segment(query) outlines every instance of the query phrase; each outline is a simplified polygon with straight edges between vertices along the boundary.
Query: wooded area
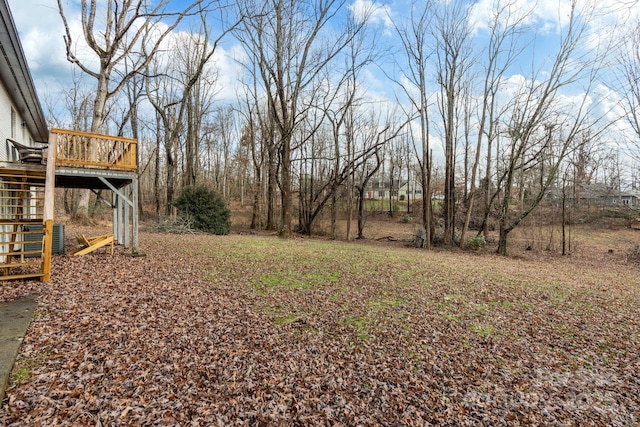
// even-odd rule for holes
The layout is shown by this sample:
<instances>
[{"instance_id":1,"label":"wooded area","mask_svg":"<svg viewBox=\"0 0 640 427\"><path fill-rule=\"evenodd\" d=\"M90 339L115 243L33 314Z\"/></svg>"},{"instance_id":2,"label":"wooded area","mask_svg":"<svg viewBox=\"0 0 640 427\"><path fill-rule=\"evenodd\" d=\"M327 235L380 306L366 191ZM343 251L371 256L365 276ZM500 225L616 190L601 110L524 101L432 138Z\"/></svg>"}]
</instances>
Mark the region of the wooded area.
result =
<instances>
[{"instance_id":1,"label":"wooded area","mask_svg":"<svg viewBox=\"0 0 640 427\"><path fill-rule=\"evenodd\" d=\"M368 200L382 200L381 208L392 213L399 201L420 212L426 248L436 241L464 247L471 236L486 236L493 227L499 230L498 252L506 255L508 234L541 204L557 207L591 202L586 195L594 185L604 187L620 205L640 203L640 192L623 202L623 190L638 190L637 162L640 158L640 31L636 22L627 35L595 33L593 23L605 13L595 2L572 1L554 32L555 43L542 49L526 34L535 27L534 10L517 10L515 0L496 0L482 23L476 22L478 13L462 1L415 1L405 17L388 14L382 4L364 2L287 0L193 3L180 11L165 0L150 10L143 1L108 2L106 11L94 0L82 0L82 35L72 33L62 2L57 2L67 31L65 39L69 61L79 65L74 86L64 93L66 114L55 125L134 137L139 139L140 211L160 217L174 214L173 199L182 188L202 183L216 190L226 202L253 206L251 228L275 230L285 237L295 232L314 234L318 218L328 218L333 239L364 238L364 212ZM226 89L220 75L222 61L233 61L238 68L234 102L218 102L217 93ZM64 209L78 216L91 215L89 193L65 192ZM382 96L369 86L377 77L382 74L395 99ZM77 38L91 48L92 59L76 54ZM346 220L346 235L338 234L336 222ZM391 50L388 39L392 37L400 48ZM400 188L416 182L413 193Z\"/></svg>"}]
</instances>

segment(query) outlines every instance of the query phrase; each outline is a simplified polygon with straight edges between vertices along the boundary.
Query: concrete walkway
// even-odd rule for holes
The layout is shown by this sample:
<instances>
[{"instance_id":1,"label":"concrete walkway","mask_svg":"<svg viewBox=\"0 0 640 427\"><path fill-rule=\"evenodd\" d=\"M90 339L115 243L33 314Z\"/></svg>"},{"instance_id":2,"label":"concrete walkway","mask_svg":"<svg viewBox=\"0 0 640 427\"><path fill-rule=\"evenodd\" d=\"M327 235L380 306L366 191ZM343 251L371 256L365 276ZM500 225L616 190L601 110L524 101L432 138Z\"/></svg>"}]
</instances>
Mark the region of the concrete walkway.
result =
<instances>
[{"instance_id":1,"label":"concrete walkway","mask_svg":"<svg viewBox=\"0 0 640 427\"><path fill-rule=\"evenodd\" d=\"M10 373L18 353L19 348L21 344L32 319L36 305L37 305L35 296L29 296L6 302L0 302L0 405L1 407L9 380Z\"/></svg>"}]
</instances>

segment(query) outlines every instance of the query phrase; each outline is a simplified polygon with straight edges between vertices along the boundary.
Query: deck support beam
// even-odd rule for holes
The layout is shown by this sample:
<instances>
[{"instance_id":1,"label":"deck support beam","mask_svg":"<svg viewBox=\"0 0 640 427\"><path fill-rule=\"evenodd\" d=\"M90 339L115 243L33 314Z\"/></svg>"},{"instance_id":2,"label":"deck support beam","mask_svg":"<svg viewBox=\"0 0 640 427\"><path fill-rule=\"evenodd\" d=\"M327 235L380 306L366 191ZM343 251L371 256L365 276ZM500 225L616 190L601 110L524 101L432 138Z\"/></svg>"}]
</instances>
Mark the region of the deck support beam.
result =
<instances>
[{"instance_id":1,"label":"deck support beam","mask_svg":"<svg viewBox=\"0 0 640 427\"><path fill-rule=\"evenodd\" d=\"M113 204L115 207L113 215L113 220L114 236L117 244L123 244L125 248L131 247L133 254L137 254L139 250L138 225L139 218L138 211L138 180L137 175L132 178L131 182L121 189L117 188L113 185L104 177L99 177L99 180L112 190L114 199Z\"/></svg>"},{"instance_id":2,"label":"deck support beam","mask_svg":"<svg viewBox=\"0 0 640 427\"><path fill-rule=\"evenodd\" d=\"M132 252L135 256L139 254L139 235L138 231L139 217L139 197L138 190L139 186L137 173L132 180L132 184L131 185L133 206L132 211Z\"/></svg>"},{"instance_id":3,"label":"deck support beam","mask_svg":"<svg viewBox=\"0 0 640 427\"><path fill-rule=\"evenodd\" d=\"M124 218L125 220L123 224L124 226L124 236L123 242L126 249L130 249L130 220L129 222L130 214L130 207L128 203L124 203ZM131 183L125 187L126 194L127 192L127 197L130 197L130 189Z\"/></svg>"},{"instance_id":4,"label":"deck support beam","mask_svg":"<svg viewBox=\"0 0 640 427\"><path fill-rule=\"evenodd\" d=\"M51 265L52 234L54 219L54 208L56 159L57 137L55 133L49 133L49 144L47 157L44 200L43 213L43 228L44 234L43 238L42 269L42 274L41 281L46 282L50 281Z\"/></svg>"}]
</instances>

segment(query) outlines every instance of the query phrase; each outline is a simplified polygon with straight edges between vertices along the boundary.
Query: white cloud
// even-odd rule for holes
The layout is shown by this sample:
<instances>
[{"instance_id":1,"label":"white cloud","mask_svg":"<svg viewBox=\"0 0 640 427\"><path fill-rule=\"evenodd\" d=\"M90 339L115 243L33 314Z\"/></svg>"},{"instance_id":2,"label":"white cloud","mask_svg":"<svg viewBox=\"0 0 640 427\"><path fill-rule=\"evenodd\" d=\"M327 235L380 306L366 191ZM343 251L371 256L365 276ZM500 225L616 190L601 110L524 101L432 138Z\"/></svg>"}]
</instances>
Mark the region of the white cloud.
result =
<instances>
[{"instance_id":1,"label":"white cloud","mask_svg":"<svg viewBox=\"0 0 640 427\"><path fill-rule=\"evenodd\" d=\"M46 85L39 84L41 79L48 80L62 80L66 79L70 64L66 59L65 47L63 39L64 29L56 4L52 2L48 4L29 1L9 0L10 7L21 41L22 46L38 90L45 89Z\"/></svg>"},{"instance_id":2,"label":"white cloud","mask_svg":"<svg viewBox=\"0 0 640 427\"><path fill-rule=\"evenodd\" d=\"M500 22L504 24L508 22L512 23L517 22L524 26L531 26L537 33L546 34L557 32L569 22L571 9L570 0L481 0L473 5L470 18L472 26L478 30L486 30L489 24L494 18L497 10L500 10Z\"/></svg>"},{"instance_id":3,"label":"white cloud","mask_svg":"<svg viewBox=\"0 0 640 427\"><path fill-rule=\"evenodd\" d=\"M212 64L216 69L218 73L218 78L216 84L216 99L234 103L238 98L237 88L239 79L241 79L244 72L244 68L242 62L244 51L237 46L233 46L229 50L219 47L213 57Z\"/></svg>"},{"instance_id":4,"label":"white cloud","mask_svg":"<svg viewBox=\"0 0 640 427\"><path fill-rule=\"evenodd\" d=\"M356 21L361 22L365 21L371 24L378 25L383 25L385 29L389 29L393 28L393 23L391 19L391 11L388 5L369 0L355 0L348 8Z\"/></svg>"}]
</instances>

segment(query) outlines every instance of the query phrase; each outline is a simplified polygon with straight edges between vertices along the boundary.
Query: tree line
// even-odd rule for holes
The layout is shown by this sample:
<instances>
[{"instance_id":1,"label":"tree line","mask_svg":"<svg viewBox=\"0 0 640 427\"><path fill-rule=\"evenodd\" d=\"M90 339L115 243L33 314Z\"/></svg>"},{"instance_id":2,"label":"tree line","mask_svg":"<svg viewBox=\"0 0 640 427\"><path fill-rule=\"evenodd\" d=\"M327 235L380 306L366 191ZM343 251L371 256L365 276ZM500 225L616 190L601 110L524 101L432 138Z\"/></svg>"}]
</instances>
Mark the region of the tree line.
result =
<instances>
[{"instance_id":1,"label":"tree line","mask_svg":"<svg viewBox=\"0 0 640 427\"><path fill-rule=\"evenodd\" d=\"M131 136L139 140L140 209L151 208L156 216L172 215L174 197L179 189L204 183L216 189L225 200L252 206L251 227L278 231L284 237L296 232L312 234L318 217L328 216L332 238L364 237L366 190L373 181L389 183L389 211L402 183L415 176L423 192L420 221L426 236L423 245L429 249L437 237L447 245L466 245L471 235L486 236L494 224L499 231L498 252L506 255L508 235L544 201L594 182L613 166L620 180L620 147L624 142L628 158L640 160L638 24L623 38L593 30L603 12L595 2L571 1L559 11L558 26L540 38L532 37L539 23L534 8L523 11L515 0L495 0L490 10L480 11L467 1L413 1L402 16L389 13L384 5L360 0L350 4L343 0L243 0L228 3L197 1L178 11L167 0L152 7L140 0L110 1L82 0L82 34L74 34L62 2L57 2L66 30L67 59L78 66L73 85L63 95L70 123L55 123L80 129ZM218 102L217 92L223 90L220 61L230 61L239 73L233 83L236 95L232 101ZM65 208L81 217L90 213L90 192L65 195ZM91 55L81 57L76 51L79 39L89 47ZM617 140L612 129L630 129L627 141ZM602 102L606 88L619 96L610 103ZM379 80L386 84L383 95L368 85ZM337 222L346 217L346 235L339 235ZM441 204L434 204L433 195L442 194Z\"/></svg>"}]
</instances>

